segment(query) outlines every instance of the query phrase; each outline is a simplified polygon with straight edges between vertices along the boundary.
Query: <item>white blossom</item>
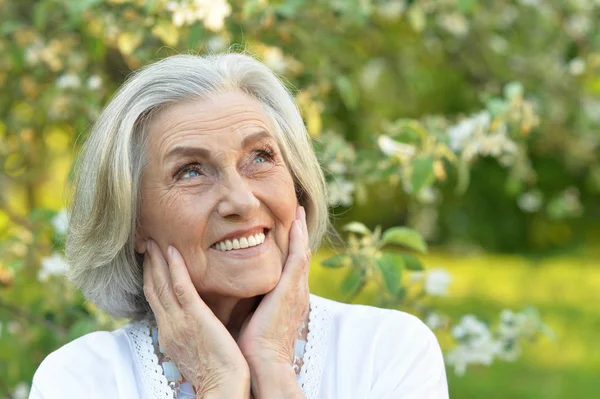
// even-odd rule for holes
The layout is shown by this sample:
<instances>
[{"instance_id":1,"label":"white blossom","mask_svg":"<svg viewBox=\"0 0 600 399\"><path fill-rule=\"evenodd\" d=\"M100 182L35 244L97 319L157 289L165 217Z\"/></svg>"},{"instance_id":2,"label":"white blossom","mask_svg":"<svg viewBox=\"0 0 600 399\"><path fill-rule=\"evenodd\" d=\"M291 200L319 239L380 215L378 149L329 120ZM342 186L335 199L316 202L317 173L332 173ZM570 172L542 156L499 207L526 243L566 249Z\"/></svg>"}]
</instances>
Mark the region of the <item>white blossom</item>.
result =
<instances>
[{"instance_id":1,"label":"white blossom","mask_svg":"<svg viewBox=\"0 0 600 399\"><path fill-rule=\"evenodd\" d=\"M88 78L86 85L89 90L95 90L99 89L102 85L102 78L97 75L93 75Z\"/></svg>"},{"instance_id":2,"label":"white blossom","mask_svg":"<svg viewBox=\"0 0 600 399\"><path fill-rule=\"evenodd\" d=\"M583 207L580 200L580 195L579 191L577 187L570 187L565 189L563 193L563 199L565 206L570 215L580 216L583 212Z\"/></svg>"},{"instance_id":3,"label":"white blossom","mask_svg":"<svg viewBox=\"0 0 600 399\"><path fill-rule=\"evenodd\" d=\"M568 67L569 73L574 76L578 76L582 74L585 71L586 65L585 61L581 58L580 57L576 57L569 62Z\"/></svg>"},{"instance_id":4,"label":"white blossom","mask_svg":"<svg viewBox=\"0 0 600 399\"><path fill-rule=\"evenodd\" d=\"M507 136L506 131L498 131L491 134L480 137L478 141L479 147L479 155L498 157L503 154L512 154L516 152L518 148L515 142Z\"/></svg>"},{"instance_id":5,"label":"white blossom","mask_svg":"<svg viewBox=\"0 0 600 399\"><path fill-rule=\"evenodd\" d=\"M264 63L272 70L277 73L283 73L287 68L288 64L284 57L282 50L278 47L269 47L264 51L263 58Z\"/></svg>"},{"instance_id":6,"label":"white blossom","mask_svg":"<svg viewBox=\"0 0 600 399\"><path fill-rule=\"evenodd\" d=\"M568 18L566 24L565 29L568 34L574 39L583 39L590 31L594 25L592 21L588 15L582 14L575 14Z\"/></svg>"},{"instance_id":7,"label":"white blossom","mask_svg":"<svg viewBox=\"0 0 600 399\"><path fill-rule=\"evenodd\" d=\"M438 24L442 27L447 31L453 35L459 37L465 36L469 30L469 26L468 22L466 18L463 14L458 12L446 14L441 14L438 19Z\"/></svg>"},{"instance_id":8,"label":"white blossom","mask_svg":"<svg viewBox=\"0 0 600 399\"><path fill-rule=\"evenodd\" d=\"M348 206L352 205L353 201L353 194L355 190L354 184L352 182L339 178L332 180L328 184L328 201L330 205L335 206L340 205L344 206Z\"/></svg>"},{"instance_id":9,"label":"white blossom","mask_svg":"<svg viewBox=\"0 0 600 399\"><path fill-rule=\"evenodd\" d=\"M440 193L438 189L437 189L433 187L429 186L424 188L417 193L417 197L418 201L424 204L432 204L436 202L439 198L440 197Z\"/></svg>"},{"instance_id":10,"label":"white blossom","mask_svg":"<svg viewBox=\"0 0 600 399\"><path fill-rule=\"evenodd\" d=\"M519 208L525 212L532 213L539 211L543 203L542 193L538 190L533 190L522 194L517 200L517 205L518 203Z\"/></svg>"},{"instance_id":11,"label":"white blossom","mask_svg":"<svg viewBox=\"0 0 600 399\"><path fill-rule=\"evenodd\" d=\"M416 153L416 149L414 145L407 144L398 142L385 135L380 135L378 138L378 145L381 150L385 155L390 156L396 156L403 160L407 160L413 157Z\"/></svg>"},{"instance_id":12,"label":"white blossom","mask_svg":"<svg viewBox=\"0 0 600 399\"><path fill-rule=\"evenodd\" d=\"M6 327L7 327L7 329L8 333L14 336L18 335L21 331L21 327L20 323L14 320L10 321L9 321Z\"/></svg>"},{"instance_id":13,"label":"white blossom","mask_svg":"<svg viewBox=\"0 0 600 399\"><path fill-rule=\"evenodd\" d=\"M468 365L475 364L489 365L502 350L502 342L494 339L486 324L480 321L473 315L464 315L458 324L454 326L451 332L454 338L459 341L459 345L447 354L447 363L454 366L457 374L464 374Z\"/></svg>"},{"instance_id":14,"label":"white blossom","mask_svg":"<svg viewBox=\"0 0 600 399\"><path fill-rule=\"evenodd\" d=\"M60 234L64 234L67 232L69 220L69 215L66 209L63 209L60 211L52 218L51 223L55 231Z\"/></svg>"},{"instance_id":15,"label":"white blossom","mask_svg":"<svg viewBox=\"0 0 600 399\"><path fill-rule=\"evenodd\" d=\"M368 89L373 89L378 82L381 75L385 68L385 61L380 58L373 58L366 63L361 72L360 77L360 83L363 88Z\"/></svg>"},{"instance_id":16,"label":"white blossom","mask_svg":"<svg viewBox=\"0 0 600 399\"><path fill-rule=\"evenodd\" d=\"M344 163L337 160L333 160L327 165L326 170L331 173L335 175L340 175L346 173L347 169L346 165Z\"/></svg>"},{"instance_id":17,"label":"white blossom","mask_svg":"<svg viewBox=\"0 0 600 399\"><path fill-rule=\"evenodd\" d=\"M209 29L215 31L223 30L225 18L231 14L231 7L226 0L205 0L201 2L206 4L206 13L204 17L204 25ZM196 0L196 4L201 1Z\"/></svg>"},{"instance_id":18,"label":"white blossom","mask_svg":"<svg viewBox=\"0 0 600 399\"><path fill-rule=\"evenodd\" d=\"M490 48L495 52L499 54L504 54L508 51L509 45L508 41L501 36L497 35L493 35L490 39L489 44Z\"/></svg>"},{"instance_id":19,"label":"white blossom","mask_svg":"<svg viewBox=\"0 0 600 399\"><path fill-rule=\"evenodd\" d=\"M442 326L443 325L443 321L440 315L434 312L430 312L427 316L425 320L425 324L431 329L434 330Z\"/></svg>"},{"instance_id":20,"label":"white blossom","mask_svg":"<svg viewBox=\"0 0 600 399\"><path fill-rule=\"evenodd\" d=\"M446 270L437 268L439 269L431 269L426 272L424 288L426 293L433 296L442 296L446 295L448 287L451 281L451 276Z\"/></svg>"},{"instance_id":21,"label":"white blossom","mask_svg":"<svg viewBox=\"0 0 600 399\"><path fill-rule=\"evenodd\" d=\"M403 14L407 7L406 0L388 0L388 1L380 3L376 5L376 13L382 18L389 20L394 20L399 18Z\"/></svg>"},{"instance_id":22,"label":"white blossom","mask_svg":"<svg viewBox=\"0 0 600 399\"><path fill-rule=\"evenodd\" d=\"M211 52L217 53L222 51L227 47L228 43L227 39L221 36L211 36L206 42L206 48Z\"/></svg>"},{"instance_id":23,"label":"white blossom","mask_svg":"<svg viewBox=\"0 0 600 399\"><path fill-rule=\"evenodd\" d=\"M47 280L51 276L57 276L64 275L68 270L68 265L64 258L58 253L53 253L51 256L43 258L41 262L41 267L38 273L38 279L42 281Z\"/></svg>"},{"instance_id":24,"label":"white blossom","mask_svg":"<svg viewBox=\"0 0 600 399\"><path fill-rule=\"evenodd\" d=\"M172 21L175 26L180 27L186 25L190 25L198 21L203 21L205 27L210 30L215 31L219 31L223 29L225 20L231 13L231 7L226 0L182 0L178 1L169 1L166 5L166 9L172 13Z\"/></svg>"},{"instance_id":25,"label":"white blossom","mask_svg":"<svg viewBox=\"0 0 600 399\"><path fill-rule=\"evenodd\" d=\"M76 75L71 73L67 74L65 74L60 76L56 81L56 85L61 89L75 89L80 87L81 86L81 82L80 78Z\"/></svg>"},{"instance_id":26,"label":"white blossom","mask_svg":"<svg viewBox=\"0 0 600 399\"><path fill-rule=\"evenodd\" d=\"M483 111L481 112L461 121L457 124L448 128L447 133L450 140L450 147L455 151L462 149L471 138L476 134L487 130L491 122L491 114L487 111Z\"/></svg>"},{"instance_id":27,"label":"white blossom","mask_svg":"<svg viewBox=\"0 0 600 399\"><path fill-rule=\"evenodd\" d=\"M29 395L30 389L29 385L25 382L21 382L16 385L16 386L13 392L12 397L14 399L27 399Z\"/></svg>"}]
</instances>

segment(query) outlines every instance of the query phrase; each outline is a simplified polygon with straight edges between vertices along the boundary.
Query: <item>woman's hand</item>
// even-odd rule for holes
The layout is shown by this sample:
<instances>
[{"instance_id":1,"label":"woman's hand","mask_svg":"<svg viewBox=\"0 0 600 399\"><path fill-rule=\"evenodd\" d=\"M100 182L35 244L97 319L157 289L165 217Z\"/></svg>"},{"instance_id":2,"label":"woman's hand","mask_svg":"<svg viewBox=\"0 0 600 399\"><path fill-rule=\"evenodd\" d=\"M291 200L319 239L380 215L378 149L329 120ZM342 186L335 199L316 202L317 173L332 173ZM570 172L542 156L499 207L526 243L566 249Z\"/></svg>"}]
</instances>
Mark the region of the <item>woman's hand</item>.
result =
<instances>
[{"instance_id":1,"label":"woman's hand","mask_svg":"<svg viewBox=\"0 0 600 399\"><path fill-rule=\"evenodd\" d=\"M175 363L186 380L194 386L198 398L218 397L231 398L248 398L250 393L249 368L238 346L225 327L200 297L195 288L188 273L184 260L178 250L171 246L167 250L167 263L158 245L152 241L148 241L146 254L144 260L144 292L155 316L158 326L159 342L164 351Z\"/></svg>"},{"instance_id":2,"label":"woman's hand","mask_svg":"<svg viewBox=\"0 0 600 399\"><path fill-rule=\"evenodd\" d=\"M308 277L310 262L310 253L305 211L303 207L298 207L290 232L290 241L288 254L280 280L275 288L264 296L255 312L251 314L238 339L238 345L250 367L252 391L255 398L271 397L286 397L301 396L301 392L296 381L293 366L295 341L298 337L309 311L309 296ZM283 391L287 392L284 396L280 396ZM265 383L271 387L266 388Z\"/></svg>"}]
</instances>

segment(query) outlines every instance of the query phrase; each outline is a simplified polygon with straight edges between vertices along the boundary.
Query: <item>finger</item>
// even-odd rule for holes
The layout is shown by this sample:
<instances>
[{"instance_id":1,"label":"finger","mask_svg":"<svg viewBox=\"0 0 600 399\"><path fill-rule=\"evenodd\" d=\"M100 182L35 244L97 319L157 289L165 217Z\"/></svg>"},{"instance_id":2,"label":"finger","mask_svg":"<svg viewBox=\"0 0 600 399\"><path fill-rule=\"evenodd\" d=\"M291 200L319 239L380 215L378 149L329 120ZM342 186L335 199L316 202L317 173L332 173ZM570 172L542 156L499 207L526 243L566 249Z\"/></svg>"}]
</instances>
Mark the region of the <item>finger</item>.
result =
<instances>
[{"instance_id":1,"label":"finger","mask_svg":"<svg viewBox=\"0 0 600 399\"><path fill-rule=\"evenodd\" d=\"M153 281L151 267L152 269L151 262L149 252L144 253L143 268L143 283L144 281L143 289L145 297L157 319L161 318L164 313L164 309L157 297L155 290Z\"/></svg>"},{"instance_id":2,"label":"finger","mask_svg":"<svg viewBox=\"0 0 600 399\"><path fill-rule=\"evenodd\" d=\"M180 306L172 287L171 277L169 271L169 266L163 256L160 248L156 242L149 240L147 246L151 261L151 275L154 292L164 310L167 312L177 310Z\"/></svg>"},{"instance_id":3,"label":"finger","mask_svg":"<svg viewBox=\"0 0 600 399\"><path fill-rule=\"evenodd\" d=\"M302 213L301 221L302 221L303 232L303 236L305 247L309 261L310 263L311 254L310 243L306 217L306 212L304 207L301 207Z\"/></svg>"},{"instance_id":4,"label":"finger","mask_svg":"<svg viewBox=\"0 0 600 399\"><path fill-rule=\"evenodd\" d=\"M298 219L294 221L290 230L290 246L287 259L284 267L281 282L285 282L290 283L297 280L302 275L308 261L306 250L303 242L301 222Z\"/></svg>"},{"instance_id":5,"label":"finger","mask_svg":"<svg viewBox=\"0 0 600 399\"><path fill-rule=\"evenodd\" d=\"M167 252L169 263L170 277L172 281L174 294L183 308L193 308L197 309L200 307L204 308L206 306L200 297L192 281L184 260L179 251L174 246L169 246Z\"/></svg>"}]
</instances>

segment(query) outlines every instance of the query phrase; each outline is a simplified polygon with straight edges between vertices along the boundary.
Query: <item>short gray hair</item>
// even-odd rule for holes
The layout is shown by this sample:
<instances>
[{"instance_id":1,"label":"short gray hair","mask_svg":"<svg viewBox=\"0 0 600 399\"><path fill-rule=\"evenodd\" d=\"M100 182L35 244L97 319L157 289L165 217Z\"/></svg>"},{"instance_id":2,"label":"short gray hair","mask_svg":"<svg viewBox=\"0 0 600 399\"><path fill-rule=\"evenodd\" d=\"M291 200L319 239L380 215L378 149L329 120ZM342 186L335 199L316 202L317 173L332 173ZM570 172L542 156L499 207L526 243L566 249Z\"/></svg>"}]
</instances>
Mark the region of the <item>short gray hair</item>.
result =
<instances>
[{"instance_id":1,"label":"short gray hair","mask_svg":"<svg viewBox=\"0 0 600 399\"><path fill-rule=\"evenodd\" d=\"M316 250L329 226L325 180L294 98L273 72L264 65L248 55L233 53L207 56L179 55L166 58L141 69L128 78L99 116L82 150L75 170L76 178L66 245L66 253L70 268L69 277L88 299L107 312L117 317L145 317L150 311L143 293L142 258L134 249L140 193L140 180L145 161L146 131L153 114L170 105L191 99L205 99L214 94L227 91L242 91L260 102L271 119L275 134L294 182L298 200L306 209L311 249Z\"/></svg>"}]
</instances>

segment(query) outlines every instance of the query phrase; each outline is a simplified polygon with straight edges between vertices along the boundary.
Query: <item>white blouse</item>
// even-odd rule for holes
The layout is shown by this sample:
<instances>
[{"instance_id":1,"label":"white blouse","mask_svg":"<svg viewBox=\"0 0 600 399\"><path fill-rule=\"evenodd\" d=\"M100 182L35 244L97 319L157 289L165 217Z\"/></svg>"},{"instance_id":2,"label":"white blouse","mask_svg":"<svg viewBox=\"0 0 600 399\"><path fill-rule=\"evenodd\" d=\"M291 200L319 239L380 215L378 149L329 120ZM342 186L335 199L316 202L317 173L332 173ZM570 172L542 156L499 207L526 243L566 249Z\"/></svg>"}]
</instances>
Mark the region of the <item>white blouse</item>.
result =
<instances>
[{"instance_id":1,"label":"white blouse","mask_svg":"<svg viewBox=\"0 0 600 399\"><path fill-rule=\"evenodd\" d=\"M443 357L437 340L429 328L417 318L404 312L359 305L344 304L311 295L307 343L298 381L307 399L352 398L448 399L448 391ZM47 356L34 375L30 399L136 398L171 399L173 395L156 357L148 324L144 322L133 322L113 332L94 332L77 339Z\"/></svg>"}]
</instances>

